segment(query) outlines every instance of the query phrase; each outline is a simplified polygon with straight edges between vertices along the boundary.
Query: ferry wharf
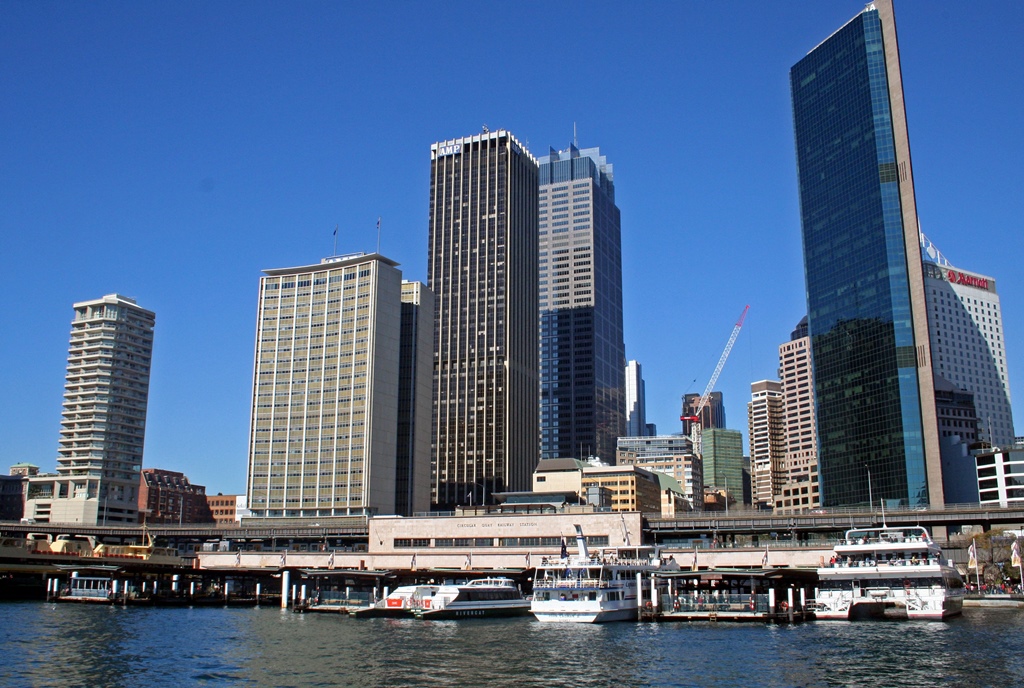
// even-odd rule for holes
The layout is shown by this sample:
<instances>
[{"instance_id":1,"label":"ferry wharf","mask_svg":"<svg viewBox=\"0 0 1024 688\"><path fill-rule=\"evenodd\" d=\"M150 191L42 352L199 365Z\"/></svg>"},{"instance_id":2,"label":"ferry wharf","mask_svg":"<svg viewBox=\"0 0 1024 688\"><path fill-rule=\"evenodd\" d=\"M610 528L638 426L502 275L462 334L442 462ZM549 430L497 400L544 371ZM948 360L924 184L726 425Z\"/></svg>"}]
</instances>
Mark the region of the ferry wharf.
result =
<instances>
[{"instance_id":1,"label":"ferry wharf","mask_svg":"<svg viewBox=\"0 0 1024 688\"><path fill-rule=\"evenodd\" d=\"M659 593L642 604L640 620L659 622L683 622L700 621L723 622L798 623L815 618L806 600L813 595L817 575L814 569L780 568L751 569L656 572L652 578L652 588Z\"/></svg>"}]
</instances>

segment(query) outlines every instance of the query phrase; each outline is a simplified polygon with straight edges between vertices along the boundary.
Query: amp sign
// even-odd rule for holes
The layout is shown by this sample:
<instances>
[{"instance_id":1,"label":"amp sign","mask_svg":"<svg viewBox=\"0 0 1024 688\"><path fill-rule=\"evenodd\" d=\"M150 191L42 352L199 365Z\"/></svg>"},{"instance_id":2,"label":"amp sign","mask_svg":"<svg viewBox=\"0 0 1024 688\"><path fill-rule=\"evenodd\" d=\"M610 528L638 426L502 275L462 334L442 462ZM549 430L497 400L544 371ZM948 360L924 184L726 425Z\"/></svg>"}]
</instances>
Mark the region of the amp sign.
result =
<instances>
[{"instance_id":1,"label":"amp sign","mask_svg":"<svg viewBox=\"0 0 1024 688\"><path fill-rule=\"evenodd\" d=\"M448 144L450 145L439 146L436 153L437 157L442 157L459 153L461 153L461 144Z\"/></svg>"}]
</instances>

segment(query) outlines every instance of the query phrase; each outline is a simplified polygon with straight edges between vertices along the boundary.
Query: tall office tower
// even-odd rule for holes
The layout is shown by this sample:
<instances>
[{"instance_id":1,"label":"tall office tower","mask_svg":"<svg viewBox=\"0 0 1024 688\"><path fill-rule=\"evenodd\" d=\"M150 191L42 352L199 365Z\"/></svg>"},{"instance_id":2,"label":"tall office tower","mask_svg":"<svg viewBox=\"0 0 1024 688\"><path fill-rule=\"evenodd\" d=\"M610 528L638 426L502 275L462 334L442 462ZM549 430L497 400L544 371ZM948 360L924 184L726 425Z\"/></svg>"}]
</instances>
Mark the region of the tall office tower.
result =
<instances>
[{"instance_id":1,"label":"tall office tower","mask_svg":"<svg viewBox=\"0 0 1024 688\"><path fill-rule=\"evenodd\" d=\"M791 334L791 340L779 346L779 374L782 384L785 420L784 424L786 448L782 471L782 481L774 494L774 509L780 513L795 513L819 507L820 502L817 455L817 438L812 367L811 345L805 316Z\"/></svg>"},{"instance_id":2,"label":"tall office tower","mask_svg":"<svg viewBox=\"0 0 1024 688\"><path fill-rule=\"evenodd\" d=\"M989 442L994 446L1011 446L1015 439L1011 405L1009 379L1000 301L993 278L953 267L922 234L926 296L935 373L962 389L973 393L979 423L977 439Z\"/></svg>"},{"instance_id":3,"label":"tall office tower","mask_svg":"<svg viewBox=\"0 0 1024 688\"><path fill-rule=\"evenodd\" d=\"M935 381L937 414L939 418L940 440L944 500L946 504L974 504L979 502L979 489L976 458L971 450L981 448L977 443L978 421L973 393L962 389L940 376L936 376Z\"/></svg>"},{"instance_id":4,"label":"tall office tower","mask_svg":"<svg viewBox=\"0 0 1024 688\"><path fill-rule=\"evenodd\" d=\"M736 501L743 502L744 486L743 472L744 462L742 435L740 431L721 428L709 428L702 432L703 458L703 486L726 490Z\"/></svg>"},{"instance_id":5,"label":"tall office tower","mask_svg":"<svg viewBox=\"0 0 1024 688\"><path fill-rule=\"evenodd\" d=\"M400 363L396 481L396 514L407 516L428 511L430 506L430 432L434 322L434 295L420 282L402 280Z\"/></svg>"},{"instance_id":6,"label":"tall office tower","mask_svg":"<svg viewBox=\"0 0 1024 688\"><path fill-rule=\"evenodd\" d=\"M402 294L401 274L395 262L376 254L328 257L315 265L265 270L260 282L251 420L247 501L254 517L321 517L371 512L395 514Z\"/></svg>"},{"instance_id":7,"label":"tall office tower","mask_svg":"<svg viewBox=\"0 0 1024 688\"><path fill-rule=\"evenodd\" d=\"M537 200L538 180L537 161L510 133L500 130L432 144L431 153L428 283L435 296L435 312L432 462L432 506L446 511L458 504L490 502L493 492L528 490L539 455L538 400Z\"/></svg>"},{"instance_id":8,"label":"tall office tower","mask_svg":"<svg viewBox=\"0 0 1024 688\"><path fill-rule=\"evenodd\" d=\"M876 0L797 63L790 72L798 167L809 329L812 341L818 431L821 501L824 506L868 504L869 492L894 504L942 506L942 481L923 272L917 236L918 224L895 24L891 0Z\"/></svg>"},{"instance_id":9,"label":"tall office tower","mask_svg":"<svg viewBox=\"0 0 1024 688\"><path fill-rule=\"evenodd\" d=\"M554 151L540 158L539 235L539 269L542 457L547 458L596 456L610 462L614 456L617 438L625 433L625 352L623 334L620 219L614 196L613 169L597 148L579 149L572 145L565 151Z\"/></svg>"},{"instance_id":10,"label":"tall office tower","mask_svg":"<svg viewBox=\"0 0 1024 688\"><path fill-rule=\"evenodd\" d=\"M773 508L774 494L780 489L783 478L785 451L785 407L782 383L776 380L762 380L751 384L751 400L748 404L748 433L750 453L751 493L754 506L762 508Z\"/></svg>"},{"instance_id":11,"label":"tall office tower","mask_svg":"<svg viewBox=\"0 0 1024 688\"><path fill-rule=\"evenodd\" d=\"M627 364L625 371L626 417L626 436L631 437L643 436L647 434L647 428L645 406L645 385L642 375L642 368L639 362L631 360Z\"/></svg>"},{"instance_id":12,"label":"tall office tower","mask_svg":"<svg viewBox=\"0 0 1024 688\"><path fill-rule=\"evenodd\" d=\"M726 422L724 400L721 392L714 391L710 394L708 403L701 414L702 428L725 428ZM695 417L701 398L701 394L684 394L682 417ZM689 435L691 431L692 420L683 420L682 434Z\"/></svg>"},{"instance_id":13,"label":"tall office tower","mask_svg":"<svg viewBox=\"0 0 1024 688\"><path fill-rule=\"evenodd\" d=\"M62 414L56 475L31 477L24 514L41 522L60 522L92 524L136 523L138 519L138 492L141 479L155 318L155 314L138 306L134 299L111 293L99 299L74 304L75 317L72 323Z\"/></svg>"}]
</instances>

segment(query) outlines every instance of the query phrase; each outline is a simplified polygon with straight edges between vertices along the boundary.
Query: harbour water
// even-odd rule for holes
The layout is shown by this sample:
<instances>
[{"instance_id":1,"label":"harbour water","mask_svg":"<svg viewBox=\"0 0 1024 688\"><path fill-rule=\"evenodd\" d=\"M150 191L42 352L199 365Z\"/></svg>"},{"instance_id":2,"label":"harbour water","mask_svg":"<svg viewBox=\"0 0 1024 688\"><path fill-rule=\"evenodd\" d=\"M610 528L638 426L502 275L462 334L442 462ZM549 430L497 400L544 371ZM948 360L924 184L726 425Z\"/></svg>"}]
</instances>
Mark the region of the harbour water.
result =
<instances>
[{"instance_id":1,"label":"harbour water","mask_svg":"<svg viewBox=\"0 0 1024 688\"><path fill-rule=\"evenodd\" d=\"M797 625L625 623L603 625L543 624L529 618L430 622L386 619L358 620L332 615L303 615L272 608L132 608L26 602L0 604L0 686L574 686L994 686L1019 685L1024 675L1024 610L968 609L962 617L946 622L820 622Z\"/></svg>"}]
</instances>

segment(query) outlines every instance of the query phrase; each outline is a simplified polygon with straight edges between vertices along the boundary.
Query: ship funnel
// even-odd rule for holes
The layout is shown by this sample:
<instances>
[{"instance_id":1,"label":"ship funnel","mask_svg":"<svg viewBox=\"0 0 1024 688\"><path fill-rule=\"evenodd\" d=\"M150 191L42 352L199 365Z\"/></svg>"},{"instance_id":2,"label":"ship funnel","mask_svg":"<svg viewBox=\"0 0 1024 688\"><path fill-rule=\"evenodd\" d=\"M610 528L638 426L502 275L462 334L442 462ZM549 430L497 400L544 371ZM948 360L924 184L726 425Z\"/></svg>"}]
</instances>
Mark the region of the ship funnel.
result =
<instances>
[{"instance_id":1,"label":"ship funnel","mask_svg":"<svg viewBox=\"0 0 1024 688\"><path fill-rule=\"evenodd\" d=\"M584 560L589 560L589 554L585 538L582 531L581 525L574 524L578 549L579 557Z\"/></svg>"}]
</instances>

